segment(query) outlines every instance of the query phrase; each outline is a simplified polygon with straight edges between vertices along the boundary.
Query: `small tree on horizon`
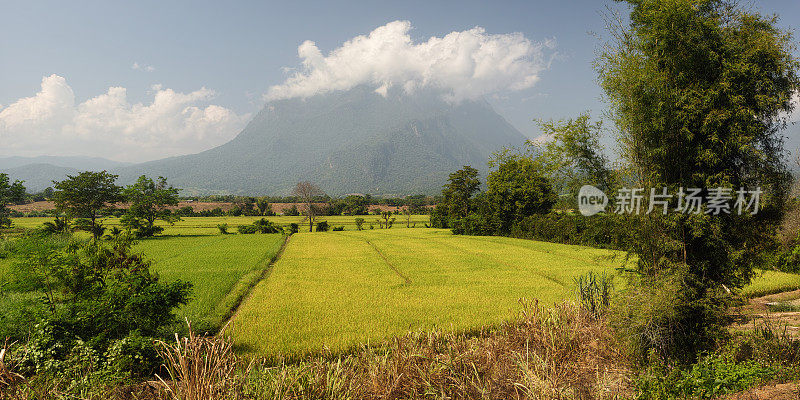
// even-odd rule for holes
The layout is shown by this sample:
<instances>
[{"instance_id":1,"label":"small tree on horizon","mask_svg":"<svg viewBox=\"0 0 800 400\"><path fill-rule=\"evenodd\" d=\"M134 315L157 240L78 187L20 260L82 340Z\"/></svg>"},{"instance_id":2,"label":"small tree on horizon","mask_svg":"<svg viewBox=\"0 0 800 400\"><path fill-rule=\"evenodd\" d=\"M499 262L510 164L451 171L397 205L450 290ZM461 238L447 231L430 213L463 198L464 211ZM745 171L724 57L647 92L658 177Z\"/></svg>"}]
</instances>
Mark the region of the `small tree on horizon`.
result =
<instances>
[{"instance_id":1,"label":"small tree on horizon","mask_svg":"<svg viewBox=\"0 0 800 400\"><path fill-rule=\"evenodd\" d=\"M302 181L296 185L293 191L293 195L297 196L299 199L305 206L306 215L309 222L309 232L313 232L314 222L317 215L317 211L314 205L314 199L319 196L323 196L324 192L318 187L312 183L307 181Z\"/></svg>"}]
</instances>

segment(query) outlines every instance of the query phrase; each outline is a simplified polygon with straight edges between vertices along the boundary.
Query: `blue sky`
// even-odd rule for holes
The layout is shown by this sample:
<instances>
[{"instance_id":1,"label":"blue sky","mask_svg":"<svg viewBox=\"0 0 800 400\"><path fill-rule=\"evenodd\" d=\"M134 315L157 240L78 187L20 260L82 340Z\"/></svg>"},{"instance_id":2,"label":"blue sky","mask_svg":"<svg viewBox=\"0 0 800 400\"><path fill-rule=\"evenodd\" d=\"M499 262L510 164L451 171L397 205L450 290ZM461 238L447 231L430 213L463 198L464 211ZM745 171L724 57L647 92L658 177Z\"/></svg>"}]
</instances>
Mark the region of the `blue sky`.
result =
<instances>
[{"instance_id":1,"label":"blue sky","mask_svg":"<svg viewBox=\"0 0 800 400\"><path fill-rule=\"evenodd\" d=\"M324 56L352 38L397 20L410 21L412 41L422 43L429 39L482 26L488 35L519 33L534 44L547 41L556 45L543 54L548 67L537 73L539 79L534 86L521 90L500 90L486 95L496 109L524 134L535 138L538 134L532 118L565 118L587 110L599 116L603 108L591 63L604 34L604 14L610 9L627 10L613 1L514 1L290 2L78 1L3 1L0 26L0 114L22 99L35 97L42 90L43 78L57 75L47 83L74 96L75 107L102 94L110 94L91 103L124 99L127 112L158 116L164 129L151 128L145 139L121 126L147 124L130 116L113 126L82 120L79 128L53 130L49 137L23 145L30 135L16 134L0 125L0 155L33 155L58 152L71 155L103 155L128 161L139 161L201 150L228 140L265 102L263 95L290 77L286 68L299 68L298 46L306 40L313 40ZM103 148L80 143L60 149L45 144L71 141L71 134L91 139L92 129L105 129L107 135L127 135L128 143L143 144L136 151L103 153ZM800 25L800 0L766 0L756 3L761 13L779 13L782 27L791 28ZM185 116L192 113L192 125L151 107L158 92L163 103ZM27 112L41 107L46 95L28 102ZM165 139L174 123L180 137ZM104 118L106 111L87 113L92 118ZM192 129L203 132L193 137ZM126 90L109 92L112 87Z\"/></svg>"}]
</instances>

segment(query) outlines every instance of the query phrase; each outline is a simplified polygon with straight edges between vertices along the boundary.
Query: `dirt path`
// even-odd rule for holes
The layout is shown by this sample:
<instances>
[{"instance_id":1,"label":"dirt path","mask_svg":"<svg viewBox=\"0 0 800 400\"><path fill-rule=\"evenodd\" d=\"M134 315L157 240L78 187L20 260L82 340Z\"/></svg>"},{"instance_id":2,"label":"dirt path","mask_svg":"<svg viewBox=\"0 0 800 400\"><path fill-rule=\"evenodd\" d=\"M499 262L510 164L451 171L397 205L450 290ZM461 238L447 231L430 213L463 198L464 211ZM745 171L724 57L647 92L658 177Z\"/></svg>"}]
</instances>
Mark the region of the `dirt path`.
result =
<instances>
[{"instance_id":1,"label":"dirt path","mask_svg":"<svg viewBox=\"0 0 800 400\"><path fill-rule=\"evenodd\" d=\"M800 290L784 292L751 299L746 304L735 309L734 314L736 321L731 327L732 330L739 331L753 330L757 327L770 327L777 333L784 333L796 338L800 338Z\"/></svg>"},{"instance_id":2,"label":"dirt path","mask_svg":"<svg viewBox=\"0 0 800 400\"><path fill-rule=\"evenodd\" d=\"M789 383L763 386L725 396L720 399L724 400L795 400L800 399L800 383L796 382Z\"/></svg>"}]
</instances>

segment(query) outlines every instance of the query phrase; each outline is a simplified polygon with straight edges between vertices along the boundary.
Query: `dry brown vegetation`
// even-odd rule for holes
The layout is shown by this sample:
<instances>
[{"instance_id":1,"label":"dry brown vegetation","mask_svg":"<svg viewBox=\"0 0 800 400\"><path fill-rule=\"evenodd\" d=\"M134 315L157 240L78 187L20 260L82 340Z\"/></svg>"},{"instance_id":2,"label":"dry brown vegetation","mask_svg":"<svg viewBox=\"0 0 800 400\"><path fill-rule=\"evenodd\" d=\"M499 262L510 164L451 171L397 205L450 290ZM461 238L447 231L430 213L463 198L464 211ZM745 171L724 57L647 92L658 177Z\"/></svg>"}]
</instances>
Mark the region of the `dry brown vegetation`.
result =
<instances>
[{"instance_id":1,"label":"dry brown vegetation","mask_svg":"<svg viewBox=\"0 0 800 400\"><path fill-rule=\"evenodd\" d=\"M341 399L406 399L429 398L468 399L500 398L509 399L614 399L629 396L629 372L605 322L594 318L568 303L546 311L533 304L525 306L518 319L494 328L471 333L419 332L396 338L379 347L363 346L343 355L323 354L297 362L260 362L256 367L232 353L229 338L191 335L172 344L163 344L163 352L173 380L163 382L161 395L174 399L303 399L318 398Z\"/></svg>"}]
</instances>

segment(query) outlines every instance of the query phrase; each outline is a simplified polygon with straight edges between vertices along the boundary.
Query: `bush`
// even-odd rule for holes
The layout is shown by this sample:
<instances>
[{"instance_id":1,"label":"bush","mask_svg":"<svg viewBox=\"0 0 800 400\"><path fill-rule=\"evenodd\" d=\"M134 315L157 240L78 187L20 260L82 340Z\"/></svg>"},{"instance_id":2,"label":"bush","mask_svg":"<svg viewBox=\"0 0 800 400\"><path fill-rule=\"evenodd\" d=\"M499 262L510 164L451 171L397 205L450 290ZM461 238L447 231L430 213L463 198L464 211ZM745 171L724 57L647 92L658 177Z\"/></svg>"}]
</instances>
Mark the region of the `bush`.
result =
<instances>
[{"instance_id":1,"label":"bush","mask_svg":"<svg viewBox=\"0 0 800 400\"><path fill-rule=\"evenodd\" d=\"M260 233L264 234L277 233L282 233L283 229L278 225L270 221L265 218L261 218L261 219L254 222L253 224L257 229Z\"/></svg>"},{"instance_id":2,"label":"bush","mask_svg":"<svg viewBox=\"0 0 800 400\"><path fill-rule=\"evenodd\" d=\"M332 231L344 231L344 226L336 226L338 227L334 227L333 226Z\"/></svg>"},{"instance_id":3,"label":"bush","mask_svg":"<svg viewBox=\"0 0 800 400\"><path fill-rule=\"evenodd\" d=\"M229 233L228 231L229 227L228 224L224 223L222 224L218 224L217 227L220 233L224 235Z\"/></svg>"},{"instance_id":4,"label":"bush","mask_svg":"<svg viewBox=\"0 0 800 400\"><path fill-rule=\"evenodd\" d=\"M258 232L260 230L254 225L239 225L237 228L238 233L241 234L254 234Z\"/></svg>"},{"instance_id":5,"label":"bush","mask_svg":"<svg viewBox=\"0 0 800 400\"><path fill-rule=\"evenodd\" d=\"M328 231L330 227L327 221L321 221L316 224L316 231L319 232L324 232Z\"/></svg>"},{"instance_id":6,"label":"bush","mask_svg":"<svg viewBox=\"0 0 800 400\"><path fill-rule=\"evenodd\" d=\"M800 272L800 245L797 245L792 248L780 253L776 261L776 266L778 270L785 272L792 273L796 273Z\"/></svg>"},{"instance_id":7,"label":"bush","mask_svg":"<svg viewBox=\"0 0 800 400\"><path fill-rule=\"evenodd\" d=\"M355 220L355 224L358 231L363 230L363 225L365 221L365 219L363 218L356 218Z\"/></svg>"},{"instance_id":8,"label":"bush","mask_svg":"<svg viewBox=\"0 0 800 400\"><path fill-rule=\"evenodd\" d=\"M294 234L298 232L299 230L299 225L296 223L291 223L289 226L289 232L290 234Z\"/></svg>"},{"instance_id":9,"label":"bush","mask_svg":"<svg viewBox=\"0 0 800 400\"><path fill-rule=\"evenodd\" d=\"M127 337L112 342L108 348L105 355L106 363L106 369L114 376L128 375L137 378L150 377L161 363L161 361L154 345L154 338L142 336L138 331L132 331Z\"/></svg>"}]
</instances>

